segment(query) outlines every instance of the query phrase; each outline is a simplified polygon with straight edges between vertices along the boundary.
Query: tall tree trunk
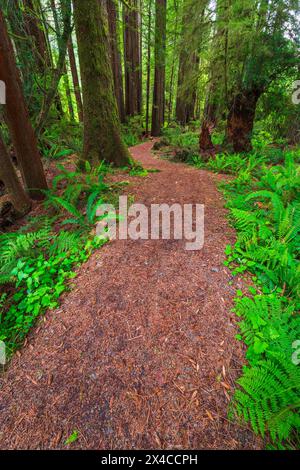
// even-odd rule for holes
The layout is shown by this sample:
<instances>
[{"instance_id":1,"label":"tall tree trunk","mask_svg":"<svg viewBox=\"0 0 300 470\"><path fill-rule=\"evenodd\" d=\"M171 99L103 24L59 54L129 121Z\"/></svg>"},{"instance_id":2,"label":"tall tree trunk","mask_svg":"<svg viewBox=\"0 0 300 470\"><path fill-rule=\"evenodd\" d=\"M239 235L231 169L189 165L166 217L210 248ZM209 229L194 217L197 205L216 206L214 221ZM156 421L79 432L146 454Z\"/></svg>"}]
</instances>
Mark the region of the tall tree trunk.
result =
<instances>
[{"instance_id":1,"label":"tall tree trunk","mask_svg":"<svg viewBox=\"0 0 300 470\"><path fill-rule=\"evenodd\" d=\"M67 65L65 62L63 69L63 77L64 85L66 93L68 108L69 116L71 121L74 121L75 119L74 108L73 109L72 95L70 87L68 71Z\"/></svg>"},{"instance_id":2,"label":"tall tree trunk","mask_svg":"<svg viewBox=\"0 0 300 470\"><path fill-rule=\"evenodd\" d=\"M138 0L128 0L128 6L124 5L123 9L124 21L124 50L125 72L125 111L127 116L132 116L141 113L142 107L141 64L140 60L141 56L140 47L140 32L139 28L140 24L140 19L139 4Z\"/></svg>"},{"instance_id":3,"label":"tall tree trunk","mask_svg":"<svg viewBox=\"0 0 300 470\"><path fill-rule=\"evenodd\" d=\"M153 97L152 120L152 136L159 136L164 123L165 109L165 73L166 51L166 0L156 0L156 15L155 38L155 69L154 88Z\"/></svg>"},{"instance_id":4,"label":"tall tree trunk","mask_svg":"<svg viewBox=\"0 0 300 470\"><path fill-rule=\"evenodd\" d=\"M149 133L149 119L150 103L150 99L151 65L151 34L152 12L152 0L147 0L149 1L148 10L148 21L147 42L147 71L146 92L146 134L148 137Z\"/></svg>"},{"instance_id":5,"label":"tall tree trunk","mask_svg":"<svg viewBox=\"0 0 300 470\"><path fill-rule=\"evenodd\" d=\"M119 48L118 19L118 3L114 0L107 0L108 26L109 24L109 36L111 61L114 83L114 88L121 122L125 122L125 111L124 102L123 83L121 57Z\"/></svg>"},{"instance_id":6,"label":"tall tree trunk","mask_svg":"<svg viewBox=\"0 0 300 470\"><path fill-rule=\"evenodd\" d=\"M70 65L72 75L75 97L76 97L77 109L79 120L81 123L83 120L83 109L79 79L79 78L74 50L74 48L72 39L72 35L71 34L68 44L68 50Z\"/></svg>"},{"instance_id":7,"label":"tall tree trunk","mask_svg":"<svg viewBox=\"0 0 300 470\"><path fill-rule=\"evenodd\" d=\"M173 47L171 71L170 77L169 90L168 111L168 124L170 123L172 115L173 109L173 103L174 83L175 71L176 67L176 63L178 43L178 22L179 12L178 1L174 0L175 20L175 26L174 43Z\"/></svg>"},{"instance_id":8,"label":"tall tree trunk","mask_svg":"<svg viewBox=\"0 0 300 470\"><path fill-rule=\"evenodd\" d=\"M44 197L42 190L47 189L47 184L40 156L38 151L37 142L29 117L22 90L21 81L15 60L13 47L8 34L3 14L0 9L0 80L3 80L6 85L6 107L7 119L13 143L22 172L23 178L30 195L34 199L40 199Z\"/></svg>"},{"instance_id":9,"label":"tall tree trunk","mask_svg":"<svg viewBox=\"0 0 300 470\"><path fill-rule=\"evenodd\" d=\"M22 216L29 212L31 207L31 203L29 198L25 192L19 179L16 173L13 165L2 138L0 133L0 179L4 184L8 196L8 200L12 205L14 210L12 215L17 218ZM1 208L1 198L0 200L0 210Z\"/></svg>"},{"instance_id":10,"label":"tall tree trunk","mask_svg":"<svg viewBox=\"0 0 300 470\"><path fill-rule=\"evenodd\" d=\"M233 147L234 152L248 152L252 150L251 140L257 104L258 100L262 93L262 90L249 90L251 91L246 91L235 96L231 104L227 120L227 126L226 131L227 139L227 143Z\"/></svg>"},{"instance_id":11,"label":"tall tree trunk","mask_svg":"<svg viewBox=\"0 0 300 470\"><path fill-rule=\"evenodd\" d=\"M83 158L97 166L102 159L120 166L131 164L129 153L122 140L120 129L120 124L113 83L113 79L108 49L108 39L106 29L106 23L103 10L98 0L73 0L75 25L76 29L82 83L84 118L84 141Z\"/></svg>"}]
</instances>

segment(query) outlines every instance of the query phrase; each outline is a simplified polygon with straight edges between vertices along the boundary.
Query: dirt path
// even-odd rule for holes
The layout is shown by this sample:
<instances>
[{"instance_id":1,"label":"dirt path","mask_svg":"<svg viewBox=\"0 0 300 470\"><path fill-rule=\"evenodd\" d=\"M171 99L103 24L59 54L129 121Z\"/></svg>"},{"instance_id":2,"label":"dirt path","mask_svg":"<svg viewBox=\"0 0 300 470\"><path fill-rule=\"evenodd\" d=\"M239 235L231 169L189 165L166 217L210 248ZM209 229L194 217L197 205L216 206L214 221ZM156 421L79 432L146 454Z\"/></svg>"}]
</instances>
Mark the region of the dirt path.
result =
<instances>
[{"instance_id":1,"label":"dirt path","mask_svg":"<svg viewBox=\"0 0 300 470\"><path fill-rule=\"evenodd\" d=\"M235 286L229 286L230 274L223 266L225 245L234 240L234 234L227 224L221 196L215 187L219 176L185 166L153 158L150 142L133 148L132 154L146 166L160 169L160 173L152 173L146 178L133 178L129 191L135 195L135 201L150 204L154 202L205 203L205 247L202 251L186 252L182 241L115 241L96 253L82 269L75 282L76 288L64 298L60 309L49 313L29 338L20 355L14 358L7 374L0 379L0 448L65 448L64 441L76 429L80 438L70 447L93 449L137 449L158 448L238 449L255 448L257 444L250 432L227 421L227 384L232 385L241 365L243 356L240 345L235 339L234 315L230 311Z\"/></svg>"}]
</instances>

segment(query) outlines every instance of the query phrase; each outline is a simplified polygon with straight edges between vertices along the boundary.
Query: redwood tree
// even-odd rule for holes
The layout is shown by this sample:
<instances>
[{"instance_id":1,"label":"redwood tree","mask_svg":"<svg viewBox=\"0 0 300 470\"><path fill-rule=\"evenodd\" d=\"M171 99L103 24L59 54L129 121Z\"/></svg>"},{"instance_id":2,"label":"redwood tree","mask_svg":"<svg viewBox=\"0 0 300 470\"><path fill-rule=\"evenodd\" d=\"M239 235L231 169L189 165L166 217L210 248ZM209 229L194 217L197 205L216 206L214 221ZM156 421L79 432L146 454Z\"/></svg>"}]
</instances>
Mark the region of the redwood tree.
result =
<instances>
[{"instance_id":1,"label":"redwood tree","mask_svg":"<svg viewBox=\"0 0 300 470\"><path fill-rule=\"evenodd\" d=\"M6 85L6 108L7 120L13 143L21 169L24 181L30 195L34 199L38 199L43 198L43 190L47 188L46 180L42 164L37 145L37 141L29 118L29 115L24 98L19 72L17 68L12 44L8 34L5 21L1 9L0 11L0 80L3 80Z\"/></svg>"},{"instance_id":2,"label":"redwood tree","mask_svg":"<svg viewBox=\"0 0 300 470\"><path fill-rule=\"evenodd\" d=\"M152 129L151 134L154 136L159 136L164 123L165 109L165 74L166 52L166 0L156 0L156 14L155 37L155 72L153 98L152 119Z\"/></svg>"},{"instance_id":3,"label":"redwood tree","mask_svg":"<svg viewBox=\"0 0 300 470\"><path fill-rule=\"evenodd\" d=\"M108 17L109 35L110 51L111 61L114 83L114 88L121 122L125 122L125 111L124 102L123 83L121 57L119 47L118 32L118 13L119 15L118 3L114 0L107 0L107 9Z\"/></svg>"},{"instance_id":4,"label":"redwood tree","mask_svg":"<svg viewBox=\"0 0 300 470\"><path fill-rule=\"evenodd\" d=\"M75 25L76 29L82 83L84 118L84 139L83 158L97 166L102 159L120 166L131 164L128 150L122 140L117 106L114 91L113 78L110 61L108 40L106 26L105 14L99 0L73 0Z\"/></svg>"},{"instance_id":5,"label":"redwood tree","mask_svg":"<svg viewBox=\"0 0 300 470\"><path fill-rule=\"evenodd\" d=\"M139 0L128 0L123 10L124 24L124 51L125 73L125 107L126 115L131 116L142 113L142 76L141 53L140 49L141 45L140 36L140 21Z\"/></svg>"},{"instance_id":6,"label":"redwood tree","mask_svg":"<svg viewBox=\"0 0 300 470\"><path fill-rule=\"evenodd\" d=\"M81 94L79 79L76 61L75 56L73 43L72 39L72 35L70 35L70 38L68 44L68 52L73 82L74 90L74 92L76 99L77 108L78 116L81 123L83 120L83 110Z\"/></svg>"}]
</instances>

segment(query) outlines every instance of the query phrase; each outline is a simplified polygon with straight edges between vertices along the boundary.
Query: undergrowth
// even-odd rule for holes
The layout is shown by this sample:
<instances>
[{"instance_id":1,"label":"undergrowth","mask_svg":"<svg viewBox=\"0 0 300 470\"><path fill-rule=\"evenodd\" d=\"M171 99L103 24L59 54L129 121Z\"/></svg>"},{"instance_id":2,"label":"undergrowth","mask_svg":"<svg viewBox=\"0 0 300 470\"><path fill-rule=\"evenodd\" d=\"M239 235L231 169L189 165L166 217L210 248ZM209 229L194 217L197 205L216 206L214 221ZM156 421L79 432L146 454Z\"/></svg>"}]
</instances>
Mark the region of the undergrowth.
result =
<instances>
[{"instance_id":1,"label":"undergrowth","mask_svg":"<svg viewBox=\"0 0 300 470\"><path fill-rule=\"evenodd\" d=\"M247 346L246 362L230 406L230 417L250 424L255 433L264 438L267 448L280 449L299 449L300 440L300 281L300 151L288 149L273 141L269 133L257 131L252 139L253 151L248 154L234 154L220 153L204 162L199 155L198 144L198 131L190 132L177 127L166 130L161 144L169 154L178 149L187 163L199 168L230 175L220 186L226 198L230 220L237 233L236 243L226 248L227 259L225 263L236 276L248 273L252 276L252 283L247 292L237 291L234 311L240 320L237 338ZM215 144L221 144L223 136L216 134L213 138Z\"/></svg>"},{"instance_id":2,"label":"undergrowth","mask_svg":"<svg viewBox=\"0 0 300 470\"><path fill-rule=\"evenodd\" d=\"M48 309L53 309L58 306L60 295L70 287L70 282L76 275L76 268L86 261L94 250L106 242L106 238L95 236L95 224L104 217L97 217L97 207L103 202L113 204L116 200L116 195L124 183L109 184L104 181L104 177L111 169L103 163L98 168L93 169L87 164L84 173L78 170L70 171L59 165L60 174L53 179L52 189L46 192L45 211L46 215L41 215L28 218L26 225L21 226L17 232L4 233L0 234L0 341L5 341L8 358L22 342L38 317Z\"/></svg>"},{"instance_id":3,"label":"undergrowth","mask_svg":"<svg viewBox=\"0 0 300 470\"><path fill-rule=\"evenodd\" d=\"M232 155L222 154L210 159L206 165L201 163L200 159L193 161L196 166L236 175L233 179L221 184L230 212L230 219L237 232L237 240L234 246L226 246L227 264L235 276L245 272L252 273L253 285L245 295L239 291L235 303L234 311L240 319L239 325L240 333L236 338L247 345L247 364L243 369L231 406L230 415L251 424L253 430L265 439L268 448L287 449L294 449L299 447L300 418L299 414L300 404L300 272L300 182L299 151L286 151L283 156L284 160L281 165L276 165L268 153L256 151L249 155Z\"/></svg>"}]
</instances>

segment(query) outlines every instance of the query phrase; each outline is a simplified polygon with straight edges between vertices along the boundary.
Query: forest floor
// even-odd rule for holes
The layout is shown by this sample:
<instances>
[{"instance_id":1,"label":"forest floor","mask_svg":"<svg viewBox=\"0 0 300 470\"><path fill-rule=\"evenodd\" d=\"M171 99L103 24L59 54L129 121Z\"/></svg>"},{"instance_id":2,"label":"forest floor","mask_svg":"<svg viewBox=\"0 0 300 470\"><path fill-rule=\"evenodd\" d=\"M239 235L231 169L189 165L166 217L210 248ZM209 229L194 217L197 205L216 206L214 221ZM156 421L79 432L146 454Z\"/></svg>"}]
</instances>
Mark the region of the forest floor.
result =
<instances>
[{"instance_id":1,"label":"forest floor","mask_svg":"<svg viewBox=\"0 0 300 470\"><path fill-rule=\"evenodd\" d=\"M228 226L223 199L216 186L223 177L182 164L176 164L152 155L150 142L131 148L133 157L146 167L160 170L145 177L129 177L130 185L127 190L140 202L149 206L153 203L205 203L205 245L201 251L185 251L185 241L170 240L148 241L119 240L111 242L95 253L80 269L72 292L64 295L59 309L47 313L30 335L24 347L13 359L6 373L0 377L0 449L22 449L68 448L105 449L257 449L262 443L248 430L228 420L228 402L244 360L243 345L234 339L237 330L235 317L231 310L236 289L243 287L243 280L232 277L230 271L223 266L225 246L234 242L235 232ZM79 437L71 444L66 444L66 440L75 430Z\"/></svg>"}]
</instances>

